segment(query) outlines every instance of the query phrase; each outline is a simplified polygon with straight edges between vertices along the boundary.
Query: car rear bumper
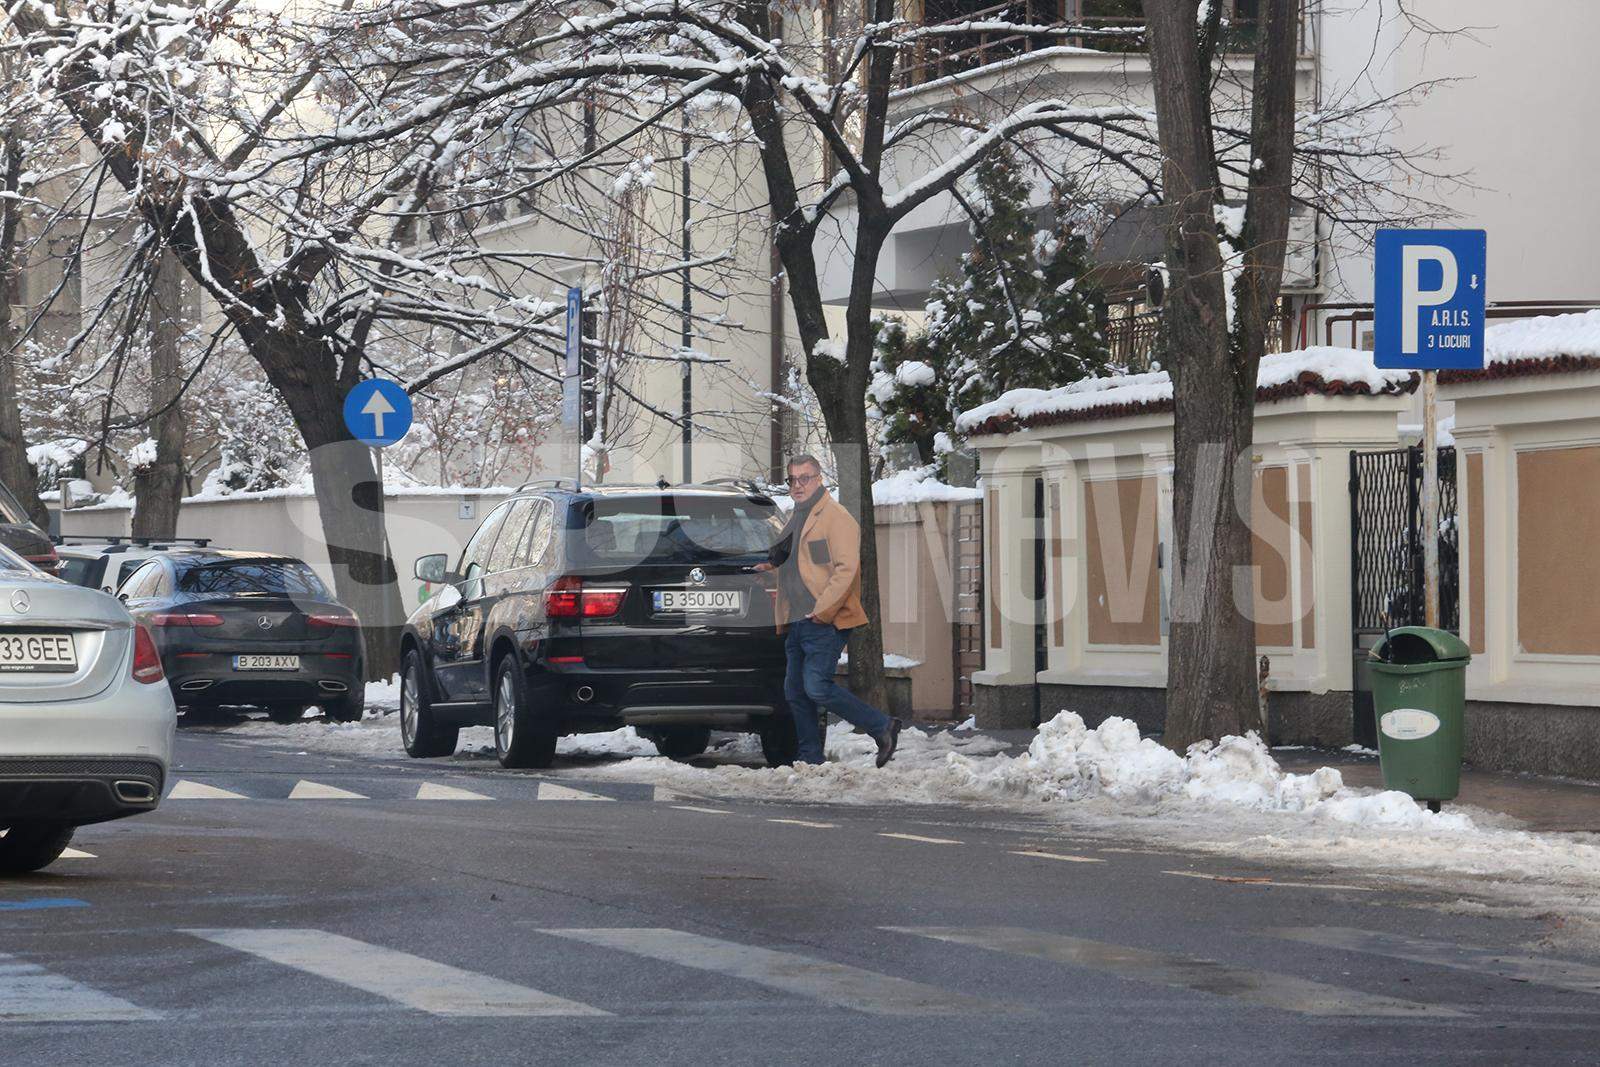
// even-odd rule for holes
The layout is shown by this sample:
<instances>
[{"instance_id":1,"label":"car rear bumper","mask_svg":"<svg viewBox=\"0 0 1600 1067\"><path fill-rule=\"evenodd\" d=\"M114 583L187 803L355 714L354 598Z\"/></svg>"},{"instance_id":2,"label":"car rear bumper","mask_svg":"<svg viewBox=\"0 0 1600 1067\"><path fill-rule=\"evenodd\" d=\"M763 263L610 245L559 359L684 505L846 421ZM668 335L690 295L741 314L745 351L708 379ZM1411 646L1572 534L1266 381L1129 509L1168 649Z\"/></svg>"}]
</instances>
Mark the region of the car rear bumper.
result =
<instances>
[{"instance_id":1,"label":"car rear bumper","mask_svg":"<svg viewBox=\"0 0 1600 1067\"><path fill-rule=\"evenodd\" d=\"M79 825L110 820L155 810L165 790L167 769L161 761L144 757L0 757L0 823L51 822Z\"/></svg>"},{"instance_id":2,"label":"car rear bumper","mask_svg":"<svg viewBox=\"0 0 1600 1067\"><path fill-rule=\"evenodd\" d=\"M0 704L0 821L47 820L81 825L154 810L164 792L174 739L175 717L172 697L164 685L145 685L130 681L95 699L61 704Z\"/></svg>"},{"instance_id":3,"label":"car rear bumper","mask_svg":"<svg viewBox=\"0 0 1600 1067\"><path fill-rule=\"evenodd\" d=\"M785 713L782 668L733 670L613 671L581 668L540 673L532 683L537 701L557 710L564 731L608 730L624 726L700 725L733 730L755 728L772 715Z\"/></svg>"},{"instance_id":4,"label":"car rear bumper","mask_svg":"<svg viewBox=\"0 0 1600 1067\"><path fill-rule=\"evenodd\" d=\"M172 660L168 676L174 698L181 706L256 705L299 702L309 704L338 700L362 688L361 669L358 661L304 655L299 672L239 672L233 670L231 656L215 655L202 658L178 657Z\"/></svg>"}]
</instances>

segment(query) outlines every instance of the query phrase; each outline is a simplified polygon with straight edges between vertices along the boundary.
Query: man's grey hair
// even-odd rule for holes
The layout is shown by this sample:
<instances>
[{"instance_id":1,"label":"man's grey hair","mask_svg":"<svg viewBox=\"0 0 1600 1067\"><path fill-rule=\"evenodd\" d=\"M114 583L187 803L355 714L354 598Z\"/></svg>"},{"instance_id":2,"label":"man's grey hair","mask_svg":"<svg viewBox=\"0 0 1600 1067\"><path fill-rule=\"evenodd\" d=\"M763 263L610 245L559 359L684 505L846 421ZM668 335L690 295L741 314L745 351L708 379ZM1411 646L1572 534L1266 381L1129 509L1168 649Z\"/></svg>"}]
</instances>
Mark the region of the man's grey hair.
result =
<instances>
[{"instance_id":1,"label":"man's grey hair","mask_svg":"<svg viewBox=\"0 0 1600 1067\"><path fill-rule=\"evenodd\" d=\"M808 453L800 453L790 457L786 468L791 470L796 467L811 466L821 473L824 465L813 455Z\"/></svg>"}]
</instances>

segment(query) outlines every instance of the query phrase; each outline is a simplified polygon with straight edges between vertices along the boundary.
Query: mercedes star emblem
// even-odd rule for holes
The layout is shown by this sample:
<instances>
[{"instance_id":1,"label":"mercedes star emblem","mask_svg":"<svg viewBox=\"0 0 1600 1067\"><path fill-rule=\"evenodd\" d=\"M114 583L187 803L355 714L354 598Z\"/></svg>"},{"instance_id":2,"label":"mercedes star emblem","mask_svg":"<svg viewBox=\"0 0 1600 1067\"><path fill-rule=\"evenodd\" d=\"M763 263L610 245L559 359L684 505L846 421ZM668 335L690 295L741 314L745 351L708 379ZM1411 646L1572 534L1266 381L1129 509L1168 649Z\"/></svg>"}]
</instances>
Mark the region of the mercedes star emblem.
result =
<instances>
[{"instance_id":1,"label":"mercedes star emblem","mask_svg":"<svg viewBox=\"0 0 1600 1067\"><path fill-rule=\"evenodd\" d=\"M31 607L31 599L25 590L17 589L12 594L10 598L10 606L15 613L22 614L28 612Z\"/></svg>"},{"instance_id":2,"label":"mercedes star emblem","mask_svg":"<svg viewBox=\"0 0 1600 1067\"><path fill-rule=\"evenodd\" d=\"M706 580L706 573L702 568L696 567L689 572L689 577L692 582L697 585L704 584Z\"/></svg>"},{"instance_id":3,"label":"mercedes star emblem","mask_svg":"<svg viewBox=\"0 0 1600 1067\"><path fill-rule=\"evenodd\" d=\"M272 628L273 622L270 617L263 615L257 618L257 626L263 630Z\"/></svg>"}]
</instances>

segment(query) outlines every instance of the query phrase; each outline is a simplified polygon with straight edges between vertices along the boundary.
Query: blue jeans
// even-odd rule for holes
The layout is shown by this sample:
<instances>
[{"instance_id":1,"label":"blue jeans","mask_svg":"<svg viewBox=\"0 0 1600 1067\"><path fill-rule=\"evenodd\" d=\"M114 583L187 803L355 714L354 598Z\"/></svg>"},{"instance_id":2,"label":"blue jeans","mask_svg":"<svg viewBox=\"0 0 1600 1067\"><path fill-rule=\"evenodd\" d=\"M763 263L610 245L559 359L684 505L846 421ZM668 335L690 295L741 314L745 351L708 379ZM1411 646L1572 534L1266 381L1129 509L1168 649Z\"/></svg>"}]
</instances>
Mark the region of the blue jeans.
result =
<instances>
[{"instance_id":1,"label":"blue jeans","mask_svg":"<svg viewBox=\"0 0 1600 1067\"><path fill-rule=\"evenodd\" d=\"M839 658L847 643L848 632L827 624L802 619L789 625L786 641L787 668L785 678L785 693L795 725L798 742L797 762L817 764L824 762L823 740L818 721L819 705L877 738L890 728L891 719L834 681Z\"/></svg>"}]
</instances>

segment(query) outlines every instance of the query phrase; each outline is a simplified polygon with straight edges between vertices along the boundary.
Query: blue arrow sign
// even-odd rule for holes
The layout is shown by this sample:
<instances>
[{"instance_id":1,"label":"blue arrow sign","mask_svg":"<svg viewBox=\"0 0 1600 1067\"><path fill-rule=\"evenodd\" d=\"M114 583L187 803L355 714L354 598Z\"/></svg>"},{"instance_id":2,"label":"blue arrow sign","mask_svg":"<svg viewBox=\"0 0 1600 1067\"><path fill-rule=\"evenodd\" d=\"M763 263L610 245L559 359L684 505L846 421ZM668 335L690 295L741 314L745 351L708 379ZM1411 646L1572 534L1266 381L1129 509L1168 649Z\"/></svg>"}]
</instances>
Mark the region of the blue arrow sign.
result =
<instances>
[{"instance_id":1,"label":"blue arrow sign","mask_svg":"<svg viewBox=\"0 0 1600 1067\"><path fill-rule=\"evenodd\" d=\"M357 384L346 397L343 408L344 420L352 436L370 447L385 448L398 443L408 433L413 421L412 399L398 383L387 379L367 379Z\"/></svg>"},{"instance_id":2,"label":"blue arrow sign","mask_svg":"<svg viewBox=\"0 0 1600 1067\"><path fill-rule=\"evenodd\" d=\"M1482 230L1416 230L1382 229L1376 233L1374 331L1375 365L1381 368L1420 370L1455 369L1482 369L1484 362L1486 232Z\"/></svg>"}]
</instances>

